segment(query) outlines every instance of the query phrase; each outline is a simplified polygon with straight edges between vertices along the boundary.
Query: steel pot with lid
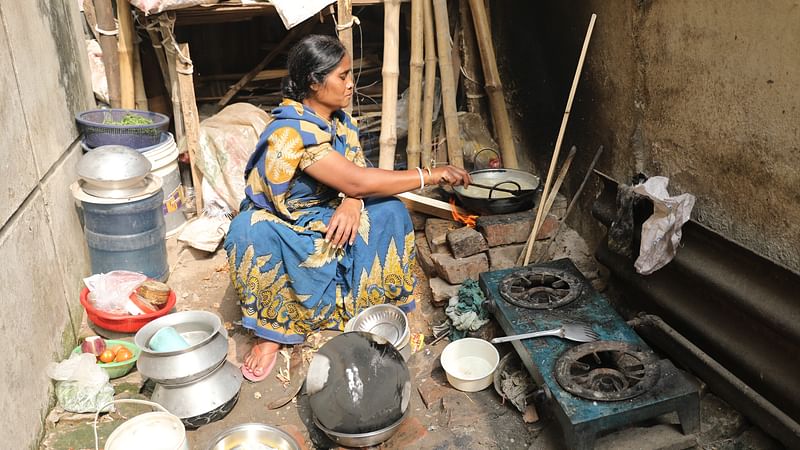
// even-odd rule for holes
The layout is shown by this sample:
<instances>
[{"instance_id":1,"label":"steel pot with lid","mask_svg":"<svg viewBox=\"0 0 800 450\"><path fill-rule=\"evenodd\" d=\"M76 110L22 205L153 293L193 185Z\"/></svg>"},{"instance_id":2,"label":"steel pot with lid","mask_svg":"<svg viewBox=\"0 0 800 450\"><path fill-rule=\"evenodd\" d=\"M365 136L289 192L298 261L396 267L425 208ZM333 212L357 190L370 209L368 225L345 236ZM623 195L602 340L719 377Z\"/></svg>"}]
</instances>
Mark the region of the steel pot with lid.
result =
<instances>
[{"instance_id":1,"label":"steel pot with lid","mask_svg":"<svg viewBox=\"0 0 800 450\"><path fill-rule=\"evenodd\" d=\"M530 173L519 170L501 168L503 169L486 169L469 172L473 182L489 188L483 188L472 186L465 188L459 185L453 188L456 196L465 209L483 215L512 213L530 209L534 207L541 194L539 177Z\"/></svg>"},{"instance_id":2,"label":"steel pot with lid","mask_svg":"<svg viewBox=\"0 0 800 450\"><path fill-rule=\"evenodd\" d=\"M141 354L136 367L142 374L158 383L173 384L188 383L203 377L217 369L227 356L228 348L227 333L217 315L206 311L185 311L171 314L152 321L140 329L134 337L134 341L141 349ZM149 344L154 334L164 327L173 327L190 346L184 349L164 352L154 351Z\"/></svg>"},{"instance_id":3,"label":"steel pot with lid","mask_svg":"<svg viewBox=\"0 0 800 450\"><path fill-rule=\"evenodd\" d=\"M129 147L117 145L108 145L99 147L83 155L76 166L77 173L83 182L82 188L87 193L100 197L109 197L122 192L129 196L136 195L137 190L142 190L146 186L145 179L150 172L152 165L144 155Z\"/></svg>"}]
</instances>

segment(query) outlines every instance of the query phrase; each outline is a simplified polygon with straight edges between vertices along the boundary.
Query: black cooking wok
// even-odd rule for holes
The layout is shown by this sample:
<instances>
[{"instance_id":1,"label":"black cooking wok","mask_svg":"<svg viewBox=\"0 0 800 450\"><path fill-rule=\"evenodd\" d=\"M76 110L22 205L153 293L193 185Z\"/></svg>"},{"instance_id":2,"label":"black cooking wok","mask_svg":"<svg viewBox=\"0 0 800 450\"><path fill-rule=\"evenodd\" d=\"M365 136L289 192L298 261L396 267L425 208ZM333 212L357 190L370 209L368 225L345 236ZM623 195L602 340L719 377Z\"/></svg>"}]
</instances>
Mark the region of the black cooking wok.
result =
<instances>
[{"instance_id":1,"label":"black cooking wok","mask_svg":"<svg viewBox=\"0 0 800 450\"><path fill-rule=\"evenodd\" d=\"M471 172L470 175L473 182L490 187L489 189L472 186L466 189L462 186L457 186L453 188L457 198L463 207L468 210L482 215L503 214L532 209L535 205L541 194L539 187L539 177L524 171L512 169L484 169ZM503 191L496 190L491 187L502 188ZM507 192L519 190L518 193Z\"/></svg>"}]
</instances>

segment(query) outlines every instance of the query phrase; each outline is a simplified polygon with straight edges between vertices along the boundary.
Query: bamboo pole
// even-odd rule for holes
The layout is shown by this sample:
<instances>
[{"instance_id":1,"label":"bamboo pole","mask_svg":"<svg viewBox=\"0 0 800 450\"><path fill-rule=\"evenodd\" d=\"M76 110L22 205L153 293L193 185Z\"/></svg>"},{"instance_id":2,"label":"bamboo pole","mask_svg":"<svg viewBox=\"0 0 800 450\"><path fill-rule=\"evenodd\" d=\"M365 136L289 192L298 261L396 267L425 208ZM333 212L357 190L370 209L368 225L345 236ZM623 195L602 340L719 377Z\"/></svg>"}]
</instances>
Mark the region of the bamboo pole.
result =
<instances>
[{"instance_id":1,"label":"bamboo pole","mask_svg":"<svg viewBox=\"0 0 800 450\"><path fill-rule=\"evenodd\" d=\"M97 30L97 20L93 0L82 0L82 4L83 8L84 16L90 28L90 30L95 40L99 41L99 34Z\"/></svg>"},{"instance_id":2,"label":"bamboo pole","mask_svg":"<svg viewBox=\"0 0 800 450\"><path fill-rule=\"evenodd\" d=\"M135 108L135 89L134 85L133 50L133 23L131 10L131 6L128 0L116 0L119 29L119 37L118 44L119 60L121 103L122 108L131 109Z\"/></svg>"},{"instance_id":3,"label":"bamboo pole","mask_svg":"<svg viewBox=\"0 0 800 450\"><path fill-rule=\"evenodd\" d=\"M195 99L195 93L192 75L193 67L191 63L188 44L182 43L177 46L181 55L177 54L173 61L176 66L182 68L177 73L180 102L183 113L182 117L186 134L186 148L189 156L190 166L195 195L195 204L198 217L203 212L202 184L202 174L196 166L195 162L199 146L199 116ZM185 59L181 59L182 54Z\"/></svg>"},{"instance_id":4,"label":"bamboo pole","mask_svg":"<svg viewBox=\"0 0 800 450\"><path fill-rule=\"evenodd\" d=\"M167 88L167 92L170 93L172 87L169 82L169 70L163 45L162 43L162 39L157 29L159 25L156 19L152 15L149 19L145 18L147 20L147 24L145 27L147 33L150 39L161 73L164 84Z\"/></svg>"},{"instance_id":5,"label":"bamboo pole","mask_svg":"<svg viewBox=\"0 0 800 450\"><path fill-rule=\"evenodd\" d=\"M568 98L565 111L551 160L541 198L548 198L550 191L550 185L559 153L574 97L591 37L596 19L596 14L592 14L581 52L571 88ZM542 204L540 203L534 225L540 222L544 208ZM526 251L524 262L526 266L530 256L531 245L529 245ZM538 230L534 227L531 233L534 237Z\"/></svg>"},{"instance_id":6,"label":"bamboo pole","mask_svg":"<svg viewBox=\"0 0 800 450\"><path fill-rule=\"evenodd\" d=\"M142 69L140 46L138 42L134 41L133 54L133 67L135 99L135 108L139 110L149 110L148 103L143 74Z\"/></svg>"},{"instance_id":7,"label":"bamboo pole","mask_svg":"<svg viewBox=\"0 0 800 450\"><path fill-rule=\"evenodd\" d=\"M101 30L99 42L103 53L103 58L109 93L109 103L112 108L119 108L121 105L120 80L119 57L117 47L117 38L113 33L118 29L115 23L111 0L95 0L95 10L98 28Z\"/></svg>"},{"instance_id":8,"label":"bamboo pole","mask_svg":"<svg viewBox=\"0 0 800 450\"><path fill-rule=\"evenodd\" d=\"M461 26L461 41L462 63L464 79L463 84L466 101L467 111L478 114L482 117L487 118L488 116L485 106L485 92L482 84L483 78L479 68L480 58L470 9L468 0L460 0L459 5L459 15Z\"/></svg>"},{"instance_id":9,"label":"bamboo pole","mask_svg":"<svg viewBox=\"0 0 800 450\"><path fill-rule=\"evenodd\" d=\"M172 28L174 21L174 17L167 14L161 14L159 17L159 22L162 38L161 42L163 46L168 72L168 77L166 81L170 87L170 94L173 111L173 121L175 132L175 139L180 149L185 144L184 125L182 119L183 115L181 109L180 93L178 86L179 81L176 66L176 56L174 36Z\"/></svg>"},{"instance_id":10,"label":"bamboo pole","mask_svg":"<svg viewBox=\"0 0 800 450\"><path fill-rule=\"evenodd\" d=\"M423 48L423 35L424 17L423 0L411 0L411 45L409 91L408 114L408 134L407 155L409 168L420 166L420 113L422 92Z\"/></svg>"},{"instance_id":11,"label":"bamboo pole","mask_svg":"<svg viewBox=\"0 0 800 450\"><path fill-rule=\"evenodd\" d=\"M351 56L351 61L353 58L352 23L352 0L338 0L337 5L338 25L342 28L337 28L338 37L347 51L347 54ZM348 114L352 113L352 96L345 110Z\"/></svg>"},{"instance_id":12,"label":"bamboo pole","mask_svg":"<svg viewBox=\"0 0 800 450\"><path fill-rule=\"evenodd\" d=\"M485 85L488 96L495 131L501 151L504 167L513 168L518 168L517 157L504 97L502 85L500 78L491 36L488 17L483 0L469 0L474 25L484 73Z\"/></svg>"},{"instance_id":13,"label":"bamboo pole","mask_svg":"<svg viewBox=\"0 0 800 450\"><path fill-rule=\"evenodd\" d=\"M397 139L396 123L399 68L399 38L400 0L384 0L384 48L382 72L382 83L383 89L381 130L379 140L380 147L379 160L379 168L392 170L394 166L395 150Z\"/></svg>"},{"instance_id":14,"label":"bamboo pole","mask_svg":"<svg viewBox=\"0 0 800 450\"><path fill-rule=\"evenodd\" d=\"M257 65L249 72L242 77L239 81L230 88L217 104L217 108L223 108L236 94L240 90L256 76L268 64L274 59L286 48L297 40L301 36L305 35L313 23L313 19L307 21L303 24L294 27L274 49Z\"/></svg>"},{"instance_id":15,"label":"bamboo pole","mask_svg":"<svg viewBox=\"0 0 800 450\"><path fill-rule=\"evenodd\" d=\"M424 45L424 79L425 77L421 126L422 124L421 139L421 155L422 165L427 168L432 167L432 140L433 112L435 89L436 66L437 62L433 24L433 14L431 0L422 0L423 5Z\"/></svg>"},{"instance_id":16,"label":"bamboo pole","mask_svg":"<svg viewBox=\"0 0 800 450\"><path fill-rule=\"evenodd\" d=\"M455 79L451 53L451 40L449 32L449 22L446 0L433 0L433 6L436 30L437 44L437 51L439 62L442 97L449 164L463 168L463 154L458 121L456 103Z\"/></svg>"}]
</instances>

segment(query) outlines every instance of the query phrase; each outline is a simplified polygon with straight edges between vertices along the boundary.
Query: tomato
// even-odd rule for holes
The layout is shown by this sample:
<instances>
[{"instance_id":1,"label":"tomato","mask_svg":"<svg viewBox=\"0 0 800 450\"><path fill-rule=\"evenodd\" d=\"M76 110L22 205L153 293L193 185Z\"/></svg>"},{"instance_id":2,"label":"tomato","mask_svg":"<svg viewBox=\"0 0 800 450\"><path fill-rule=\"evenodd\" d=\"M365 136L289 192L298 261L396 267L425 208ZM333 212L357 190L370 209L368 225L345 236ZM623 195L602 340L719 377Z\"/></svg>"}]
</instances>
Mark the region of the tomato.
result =
<instances>
[{"instance_id":1,"label":"tomato","mask_svg":"<svg viewBox=\"0 0 800 450\"><path fill-rule=\"evenodd\" d=\"M124 347L117 352L114 361L117 362L127 361L133 357L133 354L128 348Z\"/></svg>"},{"instance_id":2,"label":"tomato","mask_svg":"<svg viewBox=\"0 0 800 450\"><path fill-rule=\"evenodd\" d=\"M121 344L117 344L110 348L110 350L115 356L121 349L125 348L125 346Z\"/></svg>"},{"instance_id":3,"label":"tomato","mask_svg":"<svg viewBox=\"0 0 800 450\"><path fill-rule=\"evenodd\" d=\"M109 363L114 361L115 356L113 352L109 349L106 349L99 357L100 362L105 363Z\"/></svg>"}]
</instances>

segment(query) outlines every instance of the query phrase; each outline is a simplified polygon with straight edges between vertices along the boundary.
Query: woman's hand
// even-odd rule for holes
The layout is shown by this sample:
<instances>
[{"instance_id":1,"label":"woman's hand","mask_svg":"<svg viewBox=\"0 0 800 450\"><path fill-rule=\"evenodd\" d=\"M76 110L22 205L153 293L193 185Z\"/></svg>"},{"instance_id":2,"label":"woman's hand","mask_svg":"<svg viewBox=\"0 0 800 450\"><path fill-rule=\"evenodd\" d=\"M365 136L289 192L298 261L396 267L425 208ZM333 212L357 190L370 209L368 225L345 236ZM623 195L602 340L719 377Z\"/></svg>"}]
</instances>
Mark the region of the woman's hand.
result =
<instances>
[{"instance_id":1,"label":"woman's hand","mask_svg":"<svg viewBox=\"0 0 800 450\"><path fill-rule=\"evenodd\" d=\"M363 204L360 199L347 197L342 200L340 205L335 211L327 227L325 238L332 245L336 247L343 247L345 243L354 244L360 223L361 208Z\"/></svg>"},{"instance_id":2,"label":"woman's hand","mask_svg":"<svg viewBox=\"0 0 800 450\"><path fill-rule=\"evenodd\" d=\"M462 185L466 188L471 182L471 178L469 174L466 170L454 166L449 165L432 169L431 169L425 184L447 184L453 186L458 185Z\"/></svg>"}]
</instances>

